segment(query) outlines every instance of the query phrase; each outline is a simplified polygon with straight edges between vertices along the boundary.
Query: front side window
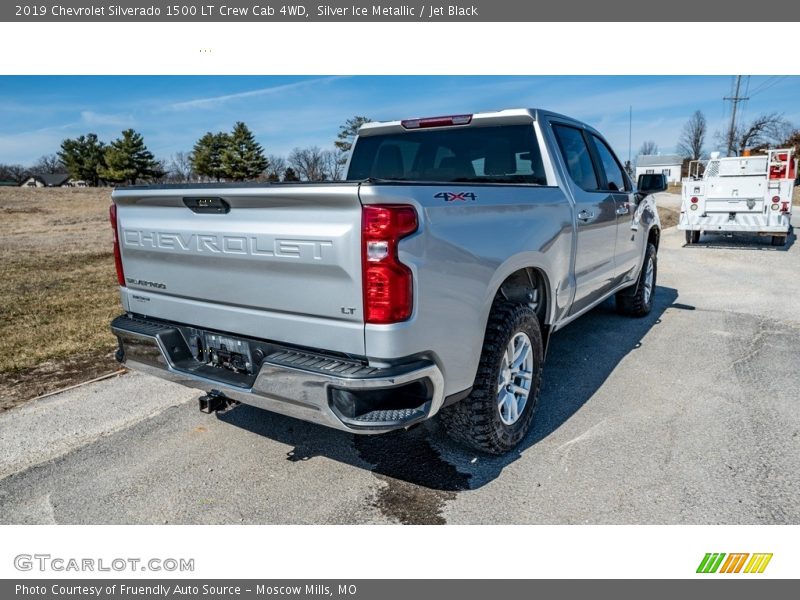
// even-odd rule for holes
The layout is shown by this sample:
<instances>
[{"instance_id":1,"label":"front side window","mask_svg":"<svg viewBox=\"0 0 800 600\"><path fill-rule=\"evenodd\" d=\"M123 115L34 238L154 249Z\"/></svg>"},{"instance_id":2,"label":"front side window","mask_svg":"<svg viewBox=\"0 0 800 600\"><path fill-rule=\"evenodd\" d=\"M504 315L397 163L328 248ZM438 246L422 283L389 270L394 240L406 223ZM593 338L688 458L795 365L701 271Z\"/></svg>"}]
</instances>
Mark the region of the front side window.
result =
<instances>
[{"instance_id":1,"label":"front side window","mask_svg":"<svg viewBox=\"0 0 800 600\"><path fill-rule=\"evenodd\" d=\"M599 159L606 177L606 188L611 191L623 191L627 189L627 180L622 169L611 150L604 141L596 136L592 136L596 148Z\"/></svg>"},{"instance_id":2,"label":"front side window","mask_svg":"<svg viewBox=\"0 0 800 600\"><path fill-rule=\"evenodd\" d=\"M570 126L554 125L553 128L562 157L567 167L568 172L575 183L584 190L592 191L598 189L598 179L596 175L589 150L581 130Z\"/></svg>"}]
</instances>

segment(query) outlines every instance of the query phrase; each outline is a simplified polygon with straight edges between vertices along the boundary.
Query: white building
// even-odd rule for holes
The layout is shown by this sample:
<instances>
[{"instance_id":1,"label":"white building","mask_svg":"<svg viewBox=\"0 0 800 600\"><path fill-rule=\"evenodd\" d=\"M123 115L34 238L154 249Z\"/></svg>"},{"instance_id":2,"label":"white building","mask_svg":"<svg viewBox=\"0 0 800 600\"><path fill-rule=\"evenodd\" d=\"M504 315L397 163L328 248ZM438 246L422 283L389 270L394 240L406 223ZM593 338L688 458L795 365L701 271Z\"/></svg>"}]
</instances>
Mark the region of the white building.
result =
<instances>
[{"instance_id":1,"label":"white building","mask_svg":"<svg viewBox=\"0 0 800 600\"><path fill-rule=\"evenodd\" d=\"M33 187L37 188L46 187L87 187L86 181L80 180L71 179L68 174L60 173L54 174L45 174L32 176L22 182L21 187Z\"/></svg>"},{"instance_id":2,"label":"white building","mask_svg":"<svg viewBox=\"0 0 800 600\"><path fill-rule=\"evenodd\" d=\"M662 173L666 176L668 183L680 183L681 179L681 172L683 161L683 157L676 154L666 154L664 155L638 155L636 162L636 180L642 174L647 174Z\"/></svg>"}]
</instances>

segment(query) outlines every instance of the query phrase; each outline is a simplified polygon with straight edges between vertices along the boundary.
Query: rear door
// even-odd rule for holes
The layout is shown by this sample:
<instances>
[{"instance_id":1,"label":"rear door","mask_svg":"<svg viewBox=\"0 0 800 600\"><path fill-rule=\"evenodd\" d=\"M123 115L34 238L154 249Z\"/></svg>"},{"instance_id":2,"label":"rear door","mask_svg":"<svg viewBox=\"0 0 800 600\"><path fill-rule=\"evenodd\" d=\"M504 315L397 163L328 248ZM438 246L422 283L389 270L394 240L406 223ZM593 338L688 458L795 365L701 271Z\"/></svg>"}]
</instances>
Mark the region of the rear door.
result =
<instances>
[{"instance_id":1,"label":"rear door","mask_svg":"<svg viewBox=\"0 0 800 600\"><path fill-rule=\"evenodd\" d=\"M617 233L616 228L616 202L613 194L602 188L602 178L592 158L587 135L582 129L571 125L553 122L553 130L567 173L567 179L575 202L577 246L575 265L576 294L570 313L574 314L593 303L608 291L615 276L615 265L614 256Z\"/></svg>"}]
</instances>

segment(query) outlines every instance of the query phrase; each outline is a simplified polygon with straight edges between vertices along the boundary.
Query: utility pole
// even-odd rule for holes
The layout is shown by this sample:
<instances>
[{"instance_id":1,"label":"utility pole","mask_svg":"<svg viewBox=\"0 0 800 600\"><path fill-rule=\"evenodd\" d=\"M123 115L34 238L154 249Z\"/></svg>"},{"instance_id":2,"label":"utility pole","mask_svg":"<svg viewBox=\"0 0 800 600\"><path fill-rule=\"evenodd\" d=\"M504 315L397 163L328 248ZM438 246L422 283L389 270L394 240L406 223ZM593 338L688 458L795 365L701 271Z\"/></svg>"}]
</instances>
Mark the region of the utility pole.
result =
<instances>
[{"instance_id":1,"label":"utility pole","mask_svg":"<svg viewBox=\"0 0 800 600\"><path fill-rule=\"evenodd\" d=\"M628 162L630 165L631 161L632 141L632 104L629 107L629 143Z\"/></svg>"},{"instance_id":2,"label":"utility pole","mask_svg":"<svg viewBox=\"0 0 800 600\"><path fill-rule=\"evenodd\" d=\"M625 169L628 174L633 178L634 171L631 160L632 150L632 106L629 106L629 138L628 155L628 159L625 164Z\"/></svg>"},{"instance_id":3,"label":"utility pole","mask_svg":"<svg viewBox=\"0 0 800 600\"><path fill-rule=\"evenodd\" d=\"M740 96L741 81L742 77L741 75L736 75L735 91L733 97L724 97L724 100L732 102L731 120L728 135L728 142L727 155L730 157L734 149L736 133L736 117L738 104L743 101L749 100L749 97L744 97Z\"/></svg>"}]
</instances>

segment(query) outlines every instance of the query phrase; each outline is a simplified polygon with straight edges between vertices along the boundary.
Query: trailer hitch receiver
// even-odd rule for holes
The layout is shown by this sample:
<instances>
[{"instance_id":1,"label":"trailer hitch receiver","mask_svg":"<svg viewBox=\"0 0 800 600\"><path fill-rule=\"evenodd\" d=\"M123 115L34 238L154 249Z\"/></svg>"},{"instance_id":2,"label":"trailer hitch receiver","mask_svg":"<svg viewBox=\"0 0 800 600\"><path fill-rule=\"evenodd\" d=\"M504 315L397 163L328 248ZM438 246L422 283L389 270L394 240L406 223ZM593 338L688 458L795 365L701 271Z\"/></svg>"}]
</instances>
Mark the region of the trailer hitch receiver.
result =
<instances>
[{"instance_id":1,"label":"trailer hitch receiver","mask_svg":"<svg viewBox=\"0 0 800 600\"><path fill-rule=\"evenodd\" d=\"M198 401L200 411L208 414L224 410L240 404L240 402L229 398L219 391L211 389L212 390L200 397Z\"/></svg>"}]
</instances>

